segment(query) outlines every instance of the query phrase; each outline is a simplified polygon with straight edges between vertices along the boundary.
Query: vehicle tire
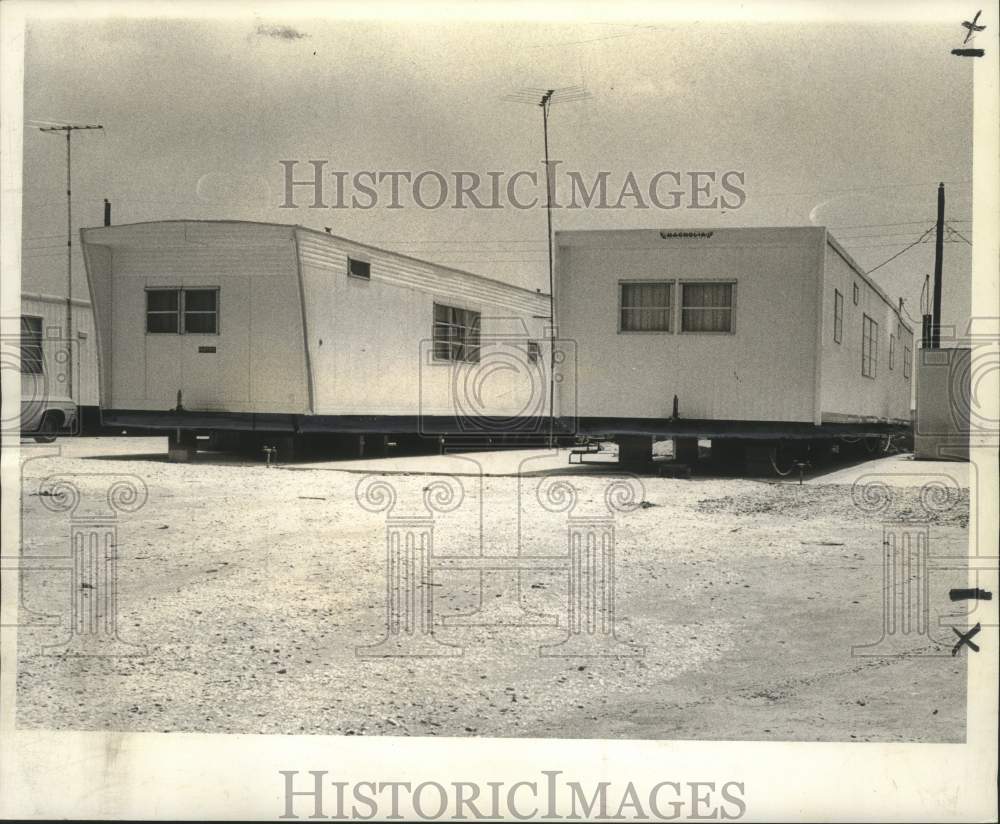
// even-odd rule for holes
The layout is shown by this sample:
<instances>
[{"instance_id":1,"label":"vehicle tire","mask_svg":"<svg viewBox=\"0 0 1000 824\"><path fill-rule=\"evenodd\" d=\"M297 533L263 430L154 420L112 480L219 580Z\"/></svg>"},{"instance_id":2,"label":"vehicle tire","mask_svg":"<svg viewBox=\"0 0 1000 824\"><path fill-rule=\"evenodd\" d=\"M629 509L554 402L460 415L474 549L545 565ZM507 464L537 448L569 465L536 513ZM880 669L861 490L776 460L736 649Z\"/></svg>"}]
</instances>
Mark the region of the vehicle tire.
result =
<instances>
[{"instance_id":1,"label":"vehicle tire","mask_svg":"<svg viewBox=\"0 0 1000 824\"><path fill-rule=\"evenodd\" d=\"M51 443L55 441L57 437L61 423L59 416L51 412L47 412L43 417L36 434L33 436L35 441L39 443Z\"/></svg>"}]
</instances>

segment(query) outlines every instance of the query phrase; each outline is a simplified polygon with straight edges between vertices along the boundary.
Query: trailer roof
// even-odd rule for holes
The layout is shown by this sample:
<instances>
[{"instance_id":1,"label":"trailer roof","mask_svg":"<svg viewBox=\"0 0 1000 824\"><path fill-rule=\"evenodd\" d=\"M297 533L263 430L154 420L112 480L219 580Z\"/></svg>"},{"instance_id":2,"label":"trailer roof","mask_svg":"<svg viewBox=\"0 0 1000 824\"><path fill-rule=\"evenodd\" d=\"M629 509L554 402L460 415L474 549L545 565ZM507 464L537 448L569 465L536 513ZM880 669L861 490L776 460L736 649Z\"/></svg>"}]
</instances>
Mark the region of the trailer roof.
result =
<instances>
[{"instance_id":1,"label":"trailer roof","mask_svg":"<svg viewBox=\"0 0 1000 824\"><path fill-rule=\"evenodd\" d=\"M530 289L476 273L386 249L339 235L298 224L289 224L260 221L221 219L185 219L181 218L130 223L107 226L85 227L81 229L81 233L121 229L127 229L132 227L174 224L206 224L260 226L306 232L324 238L344 242L397 258L415 262L491 283L538 297L549 298L549 293Z\"/></svg>"}]
</instances>

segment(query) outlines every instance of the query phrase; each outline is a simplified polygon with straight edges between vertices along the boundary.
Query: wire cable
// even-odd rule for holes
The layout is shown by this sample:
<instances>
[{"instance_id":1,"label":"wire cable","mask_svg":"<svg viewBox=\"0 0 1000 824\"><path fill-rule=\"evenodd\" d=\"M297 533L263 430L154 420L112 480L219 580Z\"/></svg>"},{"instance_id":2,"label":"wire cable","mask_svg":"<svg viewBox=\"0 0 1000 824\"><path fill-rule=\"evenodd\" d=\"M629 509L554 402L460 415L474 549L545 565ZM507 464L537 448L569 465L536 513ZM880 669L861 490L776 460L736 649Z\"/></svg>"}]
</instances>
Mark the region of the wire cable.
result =
<instances>
[{"instance_id":1,"label":"wire cable","mask_svg":"<svg viewBox=\"0 0 1000 824\"><path fill-rule=\"evenodd\" d=\"M916 240L886 260L866 272L866 274L871 274L906 252L923 241L934 229L934 227L930 227Z\"/></svg>"}]
</instances>

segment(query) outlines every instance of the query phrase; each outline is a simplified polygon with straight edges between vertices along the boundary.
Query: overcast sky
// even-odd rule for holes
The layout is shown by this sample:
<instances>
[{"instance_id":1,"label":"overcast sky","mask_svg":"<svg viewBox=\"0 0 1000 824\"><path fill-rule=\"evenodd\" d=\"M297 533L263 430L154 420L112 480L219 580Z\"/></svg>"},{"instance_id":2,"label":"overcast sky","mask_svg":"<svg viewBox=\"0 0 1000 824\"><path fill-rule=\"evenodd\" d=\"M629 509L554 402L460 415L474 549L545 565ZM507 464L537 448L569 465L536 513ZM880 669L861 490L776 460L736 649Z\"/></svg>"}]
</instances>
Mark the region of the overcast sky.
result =
<instances>
[{"instance_id":1,"label":"overcast sky","mask_svg":"<svg viewBox=\"0 0 1000 824\"><path fill-rule=\"evenodd\" d=\"M29 22L26 47L25 119L101 123L105 131L73 137L74 223L98 226L105 196L114 203L114 223L176 218L222 218L299 223L529 286L547 288L544 210L385 209L310 210L306 193L297 196L301 209L283 209L283 160L300 160L299 177L308 174L307 160L327 160L327 170L475 172L541 170L541 113L537 107L502 101L504 94L526 87L585 86L591 97L551 108L551 156L586 175L608 169L613 192L630 170L642 181L659 171L744 171L746 203L730 210L644 209L557 211L556 229L827 224L865 269L871 269L919 237L934 220L937 181L947 181L948 219L971 241L972 63L949 54L961 41L960 19L939 25L603 24L582 25L464 24L415 25L246 18L234 22L118 21ZM24 137L24 288L62 294L65 274L65 142L28 125ZM924 276L933 270L933 243L924 243L877 271L873 277L892 295L902 294L915 318ZM945 247L945 322L964 324L969 313L970 247L955 235ZM74 292L86 294L81 264Z\"/></svg>"}]
</instances>

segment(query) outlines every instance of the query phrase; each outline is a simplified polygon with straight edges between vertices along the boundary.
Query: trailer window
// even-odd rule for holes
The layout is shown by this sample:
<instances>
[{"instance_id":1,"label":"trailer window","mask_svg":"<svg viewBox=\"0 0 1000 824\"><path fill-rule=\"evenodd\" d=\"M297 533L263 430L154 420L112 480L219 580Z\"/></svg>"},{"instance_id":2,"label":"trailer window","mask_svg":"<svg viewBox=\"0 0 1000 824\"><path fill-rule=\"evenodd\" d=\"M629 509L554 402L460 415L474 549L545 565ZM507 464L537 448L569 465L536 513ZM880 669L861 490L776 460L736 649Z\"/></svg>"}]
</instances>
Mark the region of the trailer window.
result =
<instances>
[{"instance_id":1,"label":"trailer window","mask_svg":"<svg viewBox=\"0 0 1000 824\"><path fill-rule=\"evenodd\" d=\"M173 288L169 289L146 289L146 332L153 334L218 334L218 316L219 292L218 288L182 289Z\"/></svg>"},{"instance_id":2,"label":"trailer window","mask_svg":"<svg viewBox=\"0 0 1000 824\"><path fill-rule=\"evenodd\" d=\"M910 348L904 346L904 353L903 370L904 378L908 380L911 375L911 367L912 353Z\"/></svg>"},{"instance_id":3,"label":"trailer window","mask_svg":"<svg viewBox=\"0 0 1000 824\"><path fill-rule=\"evenodd\" d=\"M682 287L681 332L700 332L727 333L733 331L733 307L734 283L683 283Z\"/></svg>"},{"instance_id":4,"label":"trailer window","mask_svg":"<svg viewBox=\"0 0 1000 824\"><path fill-rule=\"evenodd\" d=\"M168 333L175 334L179 333L179 321L180 289L147 289L146 294L146 333Z\"/></svg>"},{"instance_id":5,"label":"trailer window","mask_svg":"<svg viewBox=\"0 0 1000 824\"><path fill-rule=\"evenodd\" d=\"M190 334L217 334L218 326L218 289L191 289L183 290L184 308L184 332Z\"/></svg>"},{"instance_id":6,"label":"trailer window","mask_svg":"<svg viewBox=\"0 0 1000 824\"><path fill-rule=\"evenodd\" d=\"M440 360L478 362L480 351L480 313L473 311L434 303L433 344L434 358Z\"/></svg>"},{"instance_id":7,"label":"trailer window","mask_svg":"<svg viewBox=\"0 0 1000 824\"><path fill-rule=\"evenodd\" d=\"M843 319L843 295L839 291L835 289L834 316L834 321L833 332L834 342L840 344L842 341Z\"/></svg>"},{"instance_id":8,"label":"trailer window","mask_svg":"<svg viewBox=\"0 0 1000 824\"><path fill-rule=\"evenodd\" d=\"M878 345L878 323L866 314L863 317L862 364L862 375L866 377L875 378L877 373Z\"/></svg>"},{"instance_id":9,"label":"trailer window","mask_svg":"<svg viewBox=\"0 0 1000 824\"><path fill-rule=\"evenodd\" d=\"M644 281L646 282L624 282L620 284L620 332L672 331L672 282L666 282Z\"/></svg>"},{"instance_id":10,"label":"trailer window","mask_svg":"<svg viewBox=\"0 0 1000 824\"><path fill-rule=\"evenodd\" d=\"M370 262L351 258L349 256L348 261L348 274L353 277L370 280Z\"/></svg>"},{"instance_id":11,"label":"trailer window","mask_svg":"<svg viewBox=\"0 0 1000 824\"><path fill-rule=\"evenodd\" d=\"M21 355L20 372L26 374L43 374L42 321L42 317L22 315L20 327L21 342Z\"/></svg>"}]
</instances>

